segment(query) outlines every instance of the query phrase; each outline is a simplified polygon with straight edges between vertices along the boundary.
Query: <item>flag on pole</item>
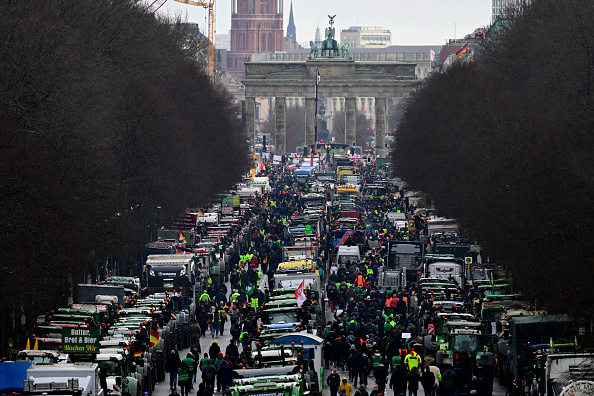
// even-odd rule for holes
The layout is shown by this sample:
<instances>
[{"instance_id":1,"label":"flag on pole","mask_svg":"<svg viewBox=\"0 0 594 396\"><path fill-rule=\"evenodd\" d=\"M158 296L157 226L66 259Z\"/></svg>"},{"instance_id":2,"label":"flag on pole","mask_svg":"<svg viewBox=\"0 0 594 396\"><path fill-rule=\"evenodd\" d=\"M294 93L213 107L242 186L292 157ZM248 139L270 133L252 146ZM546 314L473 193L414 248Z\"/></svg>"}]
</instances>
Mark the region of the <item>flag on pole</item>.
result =
<instances>
[{"instance_id":1,"label":"flag on pole","mask_svg":"<svg viewBox=\"0 0 594 396\"><path fill-rule=\"evenodd\" d=\"M456 54L458 58L461 58L464 53L467 52L468 48L468 45L466 45L460 49Z\"/></svg>"},{"instance_id":2,"label":"flag on pole","mask_svg":"<svg viewBox=\"0 0 594 396\"><path fill-rule=\"evenodd\" d=\"M435 53L431 48L430 53L430 61L433 62L435 58Z\"/></svg>"},{"instance_id":3,"label":"flag on pole","mask_svg":"<svg viewBox=\"0 0 594 396\"><path fill-rule=\"evenodd\" d=\"M150 341L149 348L151 348L158 345L160 341L160 337L157 329L155 325L151 328L150 335Z\"/></svg>"},{"instance_id":4,"label":"flag on pole","mask_svg":"<svg viewBox=\"0 0 594 396\"><path fill-rule=\"evenodd\" d=\"M302 281L298 288L295 291L295 295L297 302L297 304L300 308L306 300L306 298L304 292L304 281Z\"/></svg>"}]
</instances>

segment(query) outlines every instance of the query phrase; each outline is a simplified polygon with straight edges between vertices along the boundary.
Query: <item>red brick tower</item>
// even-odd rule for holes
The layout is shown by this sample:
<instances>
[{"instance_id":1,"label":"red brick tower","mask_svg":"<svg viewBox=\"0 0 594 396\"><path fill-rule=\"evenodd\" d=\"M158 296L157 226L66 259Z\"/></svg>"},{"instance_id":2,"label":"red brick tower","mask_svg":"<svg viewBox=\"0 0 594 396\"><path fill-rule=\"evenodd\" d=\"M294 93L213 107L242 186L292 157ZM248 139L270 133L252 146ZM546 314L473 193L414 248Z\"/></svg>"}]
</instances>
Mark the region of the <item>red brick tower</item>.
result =
<instances>
[{"instance_id":1,"label":"red brick tower","mask_svg":"<svg viewBox=\"0 0 594 396\"><path fill-rule=\"evenodd\" d=\"M284 37L283 20L283 0L232 0L230 37L231 41L231 48L227 56L227 69L239 82L245 78L245 70L244 63L252 60L252 54L274 52L283 50Z\"/></svg>"}]
</instances>

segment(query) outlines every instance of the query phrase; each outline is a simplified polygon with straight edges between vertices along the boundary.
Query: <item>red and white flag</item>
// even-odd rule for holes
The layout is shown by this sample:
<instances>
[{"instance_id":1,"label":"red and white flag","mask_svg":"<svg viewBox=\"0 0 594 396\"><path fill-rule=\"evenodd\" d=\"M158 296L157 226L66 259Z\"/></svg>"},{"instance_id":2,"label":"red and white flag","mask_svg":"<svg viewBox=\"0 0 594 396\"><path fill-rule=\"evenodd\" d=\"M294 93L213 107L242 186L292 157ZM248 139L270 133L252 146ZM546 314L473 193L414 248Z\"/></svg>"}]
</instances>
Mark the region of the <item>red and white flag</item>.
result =
<instances>
[{"instance_id":1,"label":"red and white flag","mask_svg":"<svg viewBox=\"0 0 594 396\"><path fill-rule=\"evenodd\" d=\"M306 300L306 297L304 293L304 281L302 281L298 288L295 291L295 295L297 302L297 304L300 308Z\"/></svg>"}]
</instances>

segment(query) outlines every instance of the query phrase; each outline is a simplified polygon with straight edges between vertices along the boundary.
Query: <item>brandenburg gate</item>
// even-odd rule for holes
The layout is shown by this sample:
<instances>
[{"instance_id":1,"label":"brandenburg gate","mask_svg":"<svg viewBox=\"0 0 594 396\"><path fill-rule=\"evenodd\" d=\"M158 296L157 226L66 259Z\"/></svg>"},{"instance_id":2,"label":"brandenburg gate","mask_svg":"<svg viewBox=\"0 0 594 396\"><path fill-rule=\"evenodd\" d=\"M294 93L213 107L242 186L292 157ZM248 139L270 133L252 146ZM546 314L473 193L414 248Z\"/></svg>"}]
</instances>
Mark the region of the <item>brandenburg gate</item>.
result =
<instances>
[{"instance_id":1,"label":"brandenburg gate","mask_svg":"<svg viewBox=\"0 0 594 396\"><path fill-rule=\"evenodd\" d=\"M345 43L340 47L335 39L334 16L329 16L330 27L325 29L325 38L319 49L310 41L310 58L304 62L246 62L246 77L244 81L246 102L246 128L253 147L255 140L255 119L256 97L274 98L275 106L275 155L286 155L286 123L285 110L287 97L304 97L306 118L305 123L305 145L314 144L315 135L314 124L316 109L316 79L319 72L318 97L344 97L346 118L345 144L355 143L356 133L356 97L373 97L375 101L375 151L377 156L384 148L387 129L386 114L387 98L405 97L418 83L415 78L415 70L416 64L391 61L365 62L351 60L349 53L350 42Z\"/></svg>"},{"instance_id":2,"label":"brandenburg gate","mask_svg":"<svg viewBox=\"0 0 594 396\"><path fill-rule=\"evenodd\" d=\"M386 106L388 98L404 97L417 86L418 82L415 78L415 64L392 61L362 62L340 57L312 57L304 62L282 62L268 61L246 63L246 77L244 81L246 101L246 126L252 145L255 139L255 118L256 98L274 98L275 118L275 155L286 155L285 144L286 125L285 110L287 97L305 97L306 122L305 141L306 145L314 144L315 86L317 69L321 77L318 86L318 96L327 98L345 97L346 129L345 143L349 144L355 143L356 127L356 97L375 97L375 140L376 154L385 147L385 135L387 131Z\"/></svg>"}]
</instances>

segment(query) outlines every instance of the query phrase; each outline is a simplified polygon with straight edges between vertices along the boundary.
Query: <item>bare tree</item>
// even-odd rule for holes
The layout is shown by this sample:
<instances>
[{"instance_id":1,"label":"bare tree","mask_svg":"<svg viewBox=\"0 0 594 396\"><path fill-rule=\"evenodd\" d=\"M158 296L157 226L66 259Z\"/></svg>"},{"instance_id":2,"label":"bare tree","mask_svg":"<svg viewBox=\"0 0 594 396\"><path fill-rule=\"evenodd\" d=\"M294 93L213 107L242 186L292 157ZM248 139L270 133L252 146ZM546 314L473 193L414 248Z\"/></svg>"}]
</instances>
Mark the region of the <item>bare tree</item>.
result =
<instances>
[{"instance_id":1,"label":"bare tree","mask_svg":"<svg viewBox=\"0 0 594 396\"><path fill-rule=\"evenodd\" d=\"M180 20L159 20L132 1L105 2L78 2L74 0L28 1L6 0L0 8L0 33L4 39L0 43L0 201L0 249L5 252L0 268L0 314L18 324L24 314L29 324L34 316L64 303L74 284L80 282L107 256L133 257L148 240L148 230L158 205L166 219L200 202L204 203L216 193L232 186L247 168L247 147L236 107L227 93L212 84L197 56L197 47L187 45L187 35ZM12 327L4 333L22 342Z\"/></svg>"},{"instance_id":2,"label":"bare tree","mask_svg":"<svg viewBox=\"0 0 594 396\"><path fill-rule=\"evenodd\" d=\"M594 120L591 88L594 81L594 4L578 0L570 0L560 3L553 0L539 0L525 5L494 25L487 35L482 56L468 64L459 63L439 75L429 78L422 89L411 98L397 132L398 144L394 152L395 171L414 187L423 190L449 215L457 218L476 240L488 250L490 257L507 266L520 290L553 312L566 312L592 320L594 316L587 284L594 274L594 260L591 245L594 230L589 225L594 219L594 210L591 204L594 191L594 162L591 152L594 142L591 130Z\"/></svg>"}]
</instances>

